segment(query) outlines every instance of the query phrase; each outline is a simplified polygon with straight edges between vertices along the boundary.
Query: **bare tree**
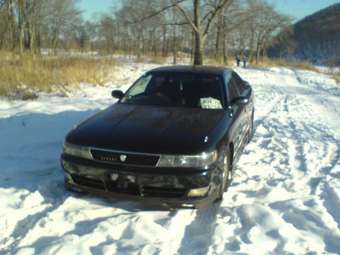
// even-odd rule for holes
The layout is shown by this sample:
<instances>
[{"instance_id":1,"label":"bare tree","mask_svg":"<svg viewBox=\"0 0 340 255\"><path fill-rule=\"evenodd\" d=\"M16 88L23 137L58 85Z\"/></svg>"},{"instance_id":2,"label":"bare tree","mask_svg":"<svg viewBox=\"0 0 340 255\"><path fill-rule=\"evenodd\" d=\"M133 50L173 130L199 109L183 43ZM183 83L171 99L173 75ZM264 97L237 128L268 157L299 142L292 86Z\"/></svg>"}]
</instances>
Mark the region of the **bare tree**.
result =
<instances>
[{"instance_id":1,"label":"bare tree","mask_svg":"<svg viewBox=\"0 0 340 255\"><path fill-rule=\"evenodd\" d=\"M44 22L45 27L44 29L47 34L47 39L51 45L54 52L59 46L59 45L65 36L71 32L70 30L79 22L80 11L76 7L75 0L50 0L48 7L46 11L47 13L46 18Z\"/></svg>"},{"instance_id":2,"label":"bare tree","mask_svg":"<svg viewBox=\"0 0 340 255\"><path fill-rule=\"evenodd\" d=\"M250 5L250 12L253 13L250 26L252 33L254 51L255 55L255 59L256 63L258 63L260 56L265 54L266 47L268 47L274 36L278 35L282 31L286 29L291 23L291 21L289 17L280 14L276 12L272 6L268 4L258 0L253 0Z\"/></svg>"},{"instance_id":3,"label":"bare tree","mask_svg":"<svg viewBox=\"0 0 340 255\"><path fill-rule=\"evenodd\" d=\"M202 65L204 61L205 42L208 34L210 30L212 24L215 19L229 3L229 6L234 0L218 0L212 1L192 0L192 13L182 5L174 0L172 2L178 10L188 22L192 28L195 40L194 49L194 65ZM202 1L204 3L202 6Z\"/></svg>"},{"instance_id":4,"label":"bare tree","mask_svg":"<svg viewBox=\"0 0 340 255\"><path fill-rule=\"evenodd\" d=\"M2 36L0 38L0 46L1 48L6 47L4 48L12 49L16 47L15 43L16 39L16 27L17 29L14 11L14 4L13 0L2 0L0 6L0 17L2 21L0 24L0 31Z\"/></svg>"},{"instance_id":5,"label":"bare tree","mask_svg":"<svg viewBox=\"0 0 340 255\"><path fill-rule=\"evenodd\" d=\"M224 9L234 1L232 0L191 0L192 5L187 5L191 1L185 0L169 0L169 2L162 1L162 6L158 6L150 1L150 6L156 6L159 8L151 8L143 15L137 15L136 19L132 19L131 24L142 24L146 20L153 18L160 15L165 15L164 13L174 8L175 8L181 17L177 22L172 21L172 25L188 25L191 29L194 36L193 50L194 56L194 65L202 65L204 59L205 45L206 39L213 23L218 15ZM144 1L139 1L140 4Z\"/></svg>"}]
</instances>

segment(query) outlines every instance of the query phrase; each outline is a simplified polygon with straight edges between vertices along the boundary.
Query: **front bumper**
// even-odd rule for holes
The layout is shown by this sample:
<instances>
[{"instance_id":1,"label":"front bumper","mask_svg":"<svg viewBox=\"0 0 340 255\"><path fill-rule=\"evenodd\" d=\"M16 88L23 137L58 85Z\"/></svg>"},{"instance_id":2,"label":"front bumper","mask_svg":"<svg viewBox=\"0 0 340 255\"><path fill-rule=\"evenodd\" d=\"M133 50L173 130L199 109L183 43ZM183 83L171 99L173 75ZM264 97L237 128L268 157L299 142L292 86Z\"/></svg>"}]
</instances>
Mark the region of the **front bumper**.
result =
<instances>
[{"instance_id":1,"label":"front bumper","mask_svg":"<svg viewBox=\"0 0 340 255\"><path fill-rule=\"evenodd\" d=\"M221 176L219 167L215 166L208 170L190 169L164 168L133 166L126 166L110 164L84 159L78 158L63 154L61 158L61 163L65 173L65 187L72 190L89 192L93 194L110 198L127 199L160 206L177 207L205 207L217 198L219 194L219 187L221 182L220 177ZM189 195L190 191L204 188L208 188L206 194L194 197Z\"/></svg>"}]
</instances>

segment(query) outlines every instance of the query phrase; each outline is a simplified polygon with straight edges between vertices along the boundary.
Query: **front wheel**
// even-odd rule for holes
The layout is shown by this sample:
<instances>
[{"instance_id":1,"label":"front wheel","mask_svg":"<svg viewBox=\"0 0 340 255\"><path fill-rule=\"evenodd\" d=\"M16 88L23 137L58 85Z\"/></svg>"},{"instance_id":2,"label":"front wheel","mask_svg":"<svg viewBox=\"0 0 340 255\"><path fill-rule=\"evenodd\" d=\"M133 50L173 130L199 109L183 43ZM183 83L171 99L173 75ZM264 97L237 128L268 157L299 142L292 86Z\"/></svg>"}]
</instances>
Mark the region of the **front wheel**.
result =
<instances>
[{"instance_id":1,"label":"front wheel","mask_svg":"<svg viewBox=\"0 0 340 255\"><path fill-rule=\"evenodd\" d=\"M228 152L225 156L224 160L223 161L223 172L222 172L220 188L219 195L217 199L217 201L221 201L223 199L223 195L228 189L232 181L232 160L230 153Z\"/></svg>"}]
</instances>

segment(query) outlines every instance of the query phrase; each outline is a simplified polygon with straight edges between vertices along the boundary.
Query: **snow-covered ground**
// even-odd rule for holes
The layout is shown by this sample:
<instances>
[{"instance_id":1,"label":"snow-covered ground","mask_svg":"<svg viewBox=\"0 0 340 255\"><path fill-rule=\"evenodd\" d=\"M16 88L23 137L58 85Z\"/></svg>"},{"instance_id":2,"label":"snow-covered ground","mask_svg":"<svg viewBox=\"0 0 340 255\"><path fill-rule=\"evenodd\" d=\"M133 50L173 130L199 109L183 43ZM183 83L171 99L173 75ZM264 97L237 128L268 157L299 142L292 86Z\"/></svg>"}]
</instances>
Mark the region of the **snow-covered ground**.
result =
<instances>
[{"instance_id":1,"label":"snow-covered ground","mask_svg":"<svg viewBox=\"0 0 340 255\"><path fill-rule=\"evenodd\" d=\"M63 189L63 175L58 162L64 136L78 122L113 103L110 91L119 86L123 89L145 71L155 66L138 64L121 65L116 74L117 79L108 87L85 86L70 97L61 97L44 94L38 100L28 102L0 99L0 254L202 254L340 254L340 85L326 75L312 72L281 68L261 69L237 69L241 76L252 84L256 95L256 132L253 140L247 147L237 166L233 184L222 203L203 210L179 210L169 211L146 207L136 203L120 201L109 201L91 196L71 194Z\"/></svg>"}]
</instances>

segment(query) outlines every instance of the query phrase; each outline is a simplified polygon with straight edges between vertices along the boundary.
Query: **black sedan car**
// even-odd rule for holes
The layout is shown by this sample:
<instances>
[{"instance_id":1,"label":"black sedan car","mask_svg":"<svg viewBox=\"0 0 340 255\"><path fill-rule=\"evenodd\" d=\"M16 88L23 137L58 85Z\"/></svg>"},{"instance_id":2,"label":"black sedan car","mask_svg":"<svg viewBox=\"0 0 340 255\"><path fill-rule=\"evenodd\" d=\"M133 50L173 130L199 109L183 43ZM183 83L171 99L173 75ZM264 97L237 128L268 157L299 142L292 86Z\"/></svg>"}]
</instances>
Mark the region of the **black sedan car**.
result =
<instances>
[{"instance_id":1,"label":"black sedan car","mask_svg":"<svg viewBox=\"0 0 340 255\"><path fill-rule=\"evenodd\" d=\"M174 66L157 68L146 73L134 83L126 93L116 90L112 92L113 97L118 98L118 102L93 116L79 125L68 134L65 141L61 162L65 175L65 187L71 190L87 192L125 199L137 199L171 207L201 207L222 199L223 194L231 183L234 167L244 147L251 139L253 132L254 105L252 88L232 70L224 68L210 67Z\"/></svg>"}]
</instances>

